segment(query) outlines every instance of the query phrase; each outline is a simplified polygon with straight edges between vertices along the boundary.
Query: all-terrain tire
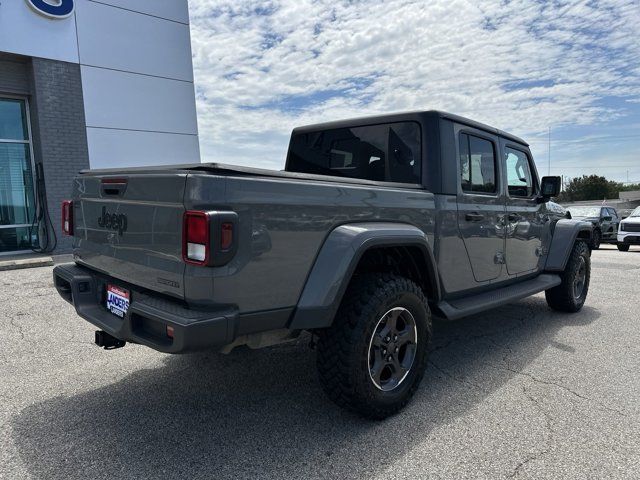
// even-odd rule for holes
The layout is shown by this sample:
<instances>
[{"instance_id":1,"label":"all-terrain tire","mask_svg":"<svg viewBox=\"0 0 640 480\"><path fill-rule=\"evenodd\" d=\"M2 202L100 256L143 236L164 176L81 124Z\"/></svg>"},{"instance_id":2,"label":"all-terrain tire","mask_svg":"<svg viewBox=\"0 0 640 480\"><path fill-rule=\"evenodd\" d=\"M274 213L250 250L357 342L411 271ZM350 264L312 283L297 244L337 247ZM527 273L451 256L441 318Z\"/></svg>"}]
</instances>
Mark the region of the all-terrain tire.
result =
<instances>
[{"instance_id":1,"label":"all-terrain tire","mask_svg":"<svg viewBox=\"0 0 640 480\"><path fill-rule=\"evenodd\" d=\"M420 287L409 279L389 273L368 273L354 277L345 294L331 327L320 332L317 348L317 367L322 386L327 395L338 405L367 418L383 419L396 413L406 405L417 390L426 368L428 343L431 337L431 316L427 301ZM374 369L370 369L374 341L382 341L379 335L386 336L381 326L387 327L385 318L398 311L415 321L411 331L415 336L411 365L403 378L388 391L375 383Z\"/></svg>"},{"instance_id":2,"label":"all-terrain tire","mask_svg":"<svg viewBox=\"0 0 640 480\"><path fill-rule=\"evenodd\" d=\"M600 247L602 240L602 234L600 230L594 230L592 240L592 249L597 251Z\"/></svg>"},{"instance_id":3,"label":"all-terrain tire","mask_svg":"<svg viewBox=\"0 0 640 480\"><path fill-rule=\"evenodd\" d=\"M630 248L630 245L628 244L624 244L618 243L617 245L617 249L622 252L628 252Z\"/></svg>"},{"instance_id":4,"label":"all-terrain tire","mask_svg":"<svg viewBox=\"0 0 640 480\"><path fill-rule=\"evenodd\" d=\"M561 284L545 292L547 303L553 309L558 311L574 313L579 311L583 306L585 302L589 287L591 266L589 249L587 243L579 239L575 244L571 253L565 269L560 276L562 280Z\"/></svg>"}]
</instances>

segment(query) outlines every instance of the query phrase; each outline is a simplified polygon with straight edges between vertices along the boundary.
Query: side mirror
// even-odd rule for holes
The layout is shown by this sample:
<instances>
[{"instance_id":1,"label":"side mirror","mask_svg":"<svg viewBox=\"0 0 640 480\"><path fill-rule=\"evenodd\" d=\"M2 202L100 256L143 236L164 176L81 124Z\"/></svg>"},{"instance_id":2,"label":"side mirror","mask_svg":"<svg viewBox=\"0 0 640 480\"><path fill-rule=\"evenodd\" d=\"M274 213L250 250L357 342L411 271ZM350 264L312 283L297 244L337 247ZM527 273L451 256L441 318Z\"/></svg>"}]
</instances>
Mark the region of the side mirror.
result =
<instances>
[{"instance_id":1,"label":"side mirror","mask_svg":"<svg viewBox=\"0 0 640 480\"><path fill-rule=\"evenodd\" d=\"M605 221L612 221L612 216L604 216L603 219Z\"/></svg>"},{"instance_id":2,"label":"side mirror","mask_svg":"<svg viewBox=\"0 0 640 480\"><path fill-rule=\"evenodd\" d=\"M544 176L541 181L541 195L542 201L546 201L553 197L555 197L560 194L561 188L561 176Z\"/></svg>"}]
</instances>

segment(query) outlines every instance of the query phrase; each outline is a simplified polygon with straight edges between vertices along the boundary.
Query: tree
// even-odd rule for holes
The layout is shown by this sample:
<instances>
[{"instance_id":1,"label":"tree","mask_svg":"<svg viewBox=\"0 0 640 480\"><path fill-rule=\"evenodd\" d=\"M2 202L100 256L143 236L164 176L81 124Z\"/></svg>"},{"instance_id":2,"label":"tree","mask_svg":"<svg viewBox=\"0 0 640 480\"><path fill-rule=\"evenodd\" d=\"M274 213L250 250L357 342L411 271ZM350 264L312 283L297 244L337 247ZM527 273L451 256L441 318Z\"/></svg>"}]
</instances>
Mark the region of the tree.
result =
<instances>
[{"instance_id":1,"label":"tree","mask_svg":"<svg viewBox=\"0 0 640 480\"><path fill-rule=\"evenodd\" d=\"M600 200L618 198L622 185L616 182L607 180L606 177L594 175L584 175L581 177L572 179L567 187L558 197L558 201L577 201Z\"/></svg>"},{"instance_id":2,"label":"tree","mask_svg":"<svg viewBox=\"0 0 640 480\"><path fill-rule=\"evenodd\" d=\"M620 191L636 191L640 190L640 184L629 184L625 185L621 185Z\"/></svg>"}]
</instances>

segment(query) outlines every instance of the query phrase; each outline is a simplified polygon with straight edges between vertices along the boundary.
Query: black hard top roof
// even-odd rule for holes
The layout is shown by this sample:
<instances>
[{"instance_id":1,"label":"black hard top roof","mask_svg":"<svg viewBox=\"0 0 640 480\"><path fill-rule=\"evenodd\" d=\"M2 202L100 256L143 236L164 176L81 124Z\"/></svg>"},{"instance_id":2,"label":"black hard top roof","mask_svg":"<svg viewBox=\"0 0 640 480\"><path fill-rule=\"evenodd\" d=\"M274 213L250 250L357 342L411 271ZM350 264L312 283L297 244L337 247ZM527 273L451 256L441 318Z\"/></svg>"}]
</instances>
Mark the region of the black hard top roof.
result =
<instances>
[{"instance_id":1,"label":"black hard top roof","mask_svg":"<svg viewBox=\"0 0 640 480\"><path fill-rule=\"evenodd\" d=\"M403 121L419 121L423 118L428 117L436 117L449 120L498 135L523 145L528 146L529 144L521 138L509 133L479 122L460 116L446 112L435 110L429 110L425 111L413 111L347 119L298 127L293 129L293 134L316 132L320 130L324 130L340 128L346 128L355 126L372 125L383 123Z\"/></svg>"}]
</instances>

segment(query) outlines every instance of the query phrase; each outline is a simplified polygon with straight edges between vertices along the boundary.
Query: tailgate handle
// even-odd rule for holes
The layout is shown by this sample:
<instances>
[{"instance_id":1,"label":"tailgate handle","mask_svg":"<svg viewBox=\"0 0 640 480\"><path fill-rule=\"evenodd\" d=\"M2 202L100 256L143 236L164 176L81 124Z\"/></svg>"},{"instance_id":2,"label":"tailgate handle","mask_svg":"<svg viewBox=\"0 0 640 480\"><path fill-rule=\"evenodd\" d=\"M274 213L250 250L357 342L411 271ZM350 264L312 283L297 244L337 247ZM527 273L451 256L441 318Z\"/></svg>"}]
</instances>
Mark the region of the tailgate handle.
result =
<instances>
[{"instance_id":1,"label":"tailgate handle","mask_svg":"<svg viewBox=\"0 0 640 480\"><path fill-rule=\"evenodd\" d=\"M127 185L127 179L119 178L107 178L101 180L101 191L103 196L119 196L123 195L126 189Z\"/></svg>"},{"instance_id":2,"label":"tailgate handle","mask_svg":"<svg viewBox=\"0 0 640 480\"><path fill-rule=\"evenodd\" d=\"M481 221L484 219L484 215L480 214L476 212L471 212L473 213L468 213L464 216L466 221L474 222Z\"/></svg>"}]
</instances>

